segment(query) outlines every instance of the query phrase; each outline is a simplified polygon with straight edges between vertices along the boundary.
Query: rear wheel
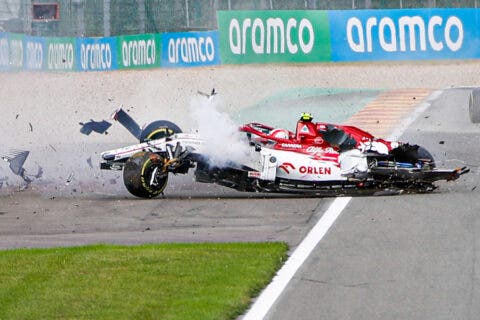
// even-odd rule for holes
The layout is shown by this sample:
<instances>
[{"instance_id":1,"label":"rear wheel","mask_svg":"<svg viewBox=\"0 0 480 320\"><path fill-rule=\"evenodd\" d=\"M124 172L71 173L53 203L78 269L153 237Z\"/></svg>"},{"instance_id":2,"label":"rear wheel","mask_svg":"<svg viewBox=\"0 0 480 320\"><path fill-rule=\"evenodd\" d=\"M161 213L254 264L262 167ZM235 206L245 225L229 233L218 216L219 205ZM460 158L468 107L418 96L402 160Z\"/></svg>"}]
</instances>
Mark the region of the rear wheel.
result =
<instances>
[{"instance_id":1,"label":"rear wheel","mask_svg":"<svg viewBox=\"0 0 480 320\"><path fill-rule=\"evenodd\" d=\"M127 189L132 195L143 198L152 198L161 194L165 188L168 180L168 173L163 171L164 165L164 158L154 153L148 152L139 152L130 157L126 163L123 172L124 183Z\"/></svg>"},{"instance_id":2,"label":"rear wheel","mask_svg":"<svg viewBox=\"0 0 480 320\"><path fill-rule=\"evenodd\" d=\"M480 88L476 88L471 91L469 99L469 113L470 119L472 123L480 123Z\"/></svg>"},{"instance_id":3,"label":"rear wheel","mask_svg":"<svg viewBox=\"0 0 480 320\"><path fill-rule=\"evenodd\" d=\"M165 120L159 120L151 123L143 129L139 138L140 142L144 142L148 140L152 140L159 139L172 135L176 133L182 133L182 131L175 123Z\"/></svg>"}]
</instances>

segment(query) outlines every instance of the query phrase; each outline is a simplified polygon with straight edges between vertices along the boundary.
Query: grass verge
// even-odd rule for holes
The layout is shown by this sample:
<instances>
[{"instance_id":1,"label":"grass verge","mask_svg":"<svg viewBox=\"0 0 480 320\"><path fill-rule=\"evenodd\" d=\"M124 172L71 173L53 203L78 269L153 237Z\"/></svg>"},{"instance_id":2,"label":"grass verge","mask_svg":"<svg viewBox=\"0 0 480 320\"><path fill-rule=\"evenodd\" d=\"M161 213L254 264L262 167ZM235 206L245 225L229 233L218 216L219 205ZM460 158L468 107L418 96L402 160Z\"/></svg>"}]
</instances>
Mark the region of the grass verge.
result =
<instances>
[{"instance_id":1,"label":"grass verge","mask_svg":"<svg viewBox=\"0 0 480 320\"><path fill-rule=\"evenodd\" d=\"M283 243L230 243L226 244L153 244L134 246L100 245L68 248L36 249L21 249L0 251L0 319L233 319L245 311L251 300L271 279L286 258L287 245Z\"/></svg>"}]
</instances>

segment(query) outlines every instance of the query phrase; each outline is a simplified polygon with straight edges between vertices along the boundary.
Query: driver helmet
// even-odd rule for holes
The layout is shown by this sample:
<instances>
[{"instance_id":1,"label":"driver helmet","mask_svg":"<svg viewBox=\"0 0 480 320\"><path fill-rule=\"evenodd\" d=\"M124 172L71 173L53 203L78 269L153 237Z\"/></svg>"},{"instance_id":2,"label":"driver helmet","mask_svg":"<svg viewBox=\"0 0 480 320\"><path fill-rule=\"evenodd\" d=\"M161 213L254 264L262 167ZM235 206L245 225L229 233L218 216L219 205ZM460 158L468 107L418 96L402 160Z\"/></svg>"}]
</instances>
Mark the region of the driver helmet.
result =
<instances>
[{"instance_id":1,"label":"driver helmet","mask_svg":"<svg viewBox=\"0 0 480 320\"><path fill-rule=\"evenodd\" d=\"M290 138L289 137L289 134L287 130L285 129L275 129L271 131L270 135L275 138L286 139Z\"/></svg>"},{"instance_id":2,"label":"driver helmet","mask_svg":"<svg viewBox=\"0 0 480 320\"><path fill-rule=\"evenodd\" d=\"M313 120L313 116L309 113L303 112L302 111L300 120L303 121L311 121Z\"/></svg>"}]
</instances>

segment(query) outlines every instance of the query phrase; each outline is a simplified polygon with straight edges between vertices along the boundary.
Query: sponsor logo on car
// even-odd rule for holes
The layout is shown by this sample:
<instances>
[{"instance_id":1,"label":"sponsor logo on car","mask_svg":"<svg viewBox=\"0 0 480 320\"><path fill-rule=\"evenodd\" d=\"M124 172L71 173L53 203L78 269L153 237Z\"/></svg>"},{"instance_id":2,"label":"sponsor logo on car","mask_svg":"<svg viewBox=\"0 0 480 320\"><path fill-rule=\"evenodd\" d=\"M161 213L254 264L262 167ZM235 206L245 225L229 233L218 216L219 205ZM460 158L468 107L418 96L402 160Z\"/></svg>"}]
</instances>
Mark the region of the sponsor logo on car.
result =
<instances>
[{"instance_id":1,"label":"sponsor logo on car","mask_svg":"<svg viewBox=\"0 0 480 320\"><path fill-rule=\"evenodd\" d=\"M294 165L288 162L285 162L283 163L278 167L283 170L288 174L290 174L290 170L294 170L296 169Z\"/></svg>"},{"instance_id":2,"label":"sponsor logo on car","mask_svg":"<svg viewBox=\"0 0 480 320\"><path fill-rule=\"evenodd\" d=\"M312 146L308 146L310 147L307 147L306 151L307 153L316 154L320 154L325 153L325 149L320 147Z\"/></svg>"},{"instance_id":3,"label":"sponsor logo on car","mask_svg":"<svg viewBox=\"0 0 480 320\"><path fill-rule=\"evenodd\" d=\"M302 174L306 174L325 175L331 175L331 168L329 167L324 167L302 166L299 168L299 172Z\"/></svg>"},{"instance_id":4,"label":"sponsor logo on car","mask_svg":"<svg viewBox=\"0 0 480 320\"><path fill-rule=\"evenodd\" d=\"M248 173L248 177L251 178L260 178L261 176L261 172L253 171L249 171Z\"/></svg>"},{"instance_id":5,"label":"sponsor logo on car","mask_svg":"<svg viewBox=\"0 0 480 320\"><path fill-rule=\"evenodd\" d=\"M291 144L287 143L283 143L282 142L281 147L286 148L293 148L298 149L302 148L302 145L298 144Z\"/></svg>"}]
</instances>

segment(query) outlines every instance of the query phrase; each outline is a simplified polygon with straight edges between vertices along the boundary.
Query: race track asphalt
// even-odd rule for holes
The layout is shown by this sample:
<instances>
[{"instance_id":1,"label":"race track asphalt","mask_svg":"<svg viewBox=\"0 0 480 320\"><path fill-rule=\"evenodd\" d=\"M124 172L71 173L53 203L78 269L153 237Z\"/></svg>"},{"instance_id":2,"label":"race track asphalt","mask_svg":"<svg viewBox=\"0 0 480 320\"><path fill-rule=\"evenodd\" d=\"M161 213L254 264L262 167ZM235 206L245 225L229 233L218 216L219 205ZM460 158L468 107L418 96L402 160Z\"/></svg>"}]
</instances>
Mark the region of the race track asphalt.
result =
<instances>
[{"instance_id":1,"label":"race track asphalt","mask_svg":"<svg viewBox=\"0 0 480 320\"><path fill-rule=\"evenodd\" d=\"M432 104L407 130L401 140L408 141L427 147L435 157L439 167L454 167L467 165L472 171L455 182L444 183L432 194L420 194L380 197L353 198L324 238L297 273L268 315L268 319L463 319L478 319L480 312L480 263L478 258L480 245L480 167L480 127L470 123L468 116L468 99L469 89L446 89Z\"/></svg>"}]
</instances>

